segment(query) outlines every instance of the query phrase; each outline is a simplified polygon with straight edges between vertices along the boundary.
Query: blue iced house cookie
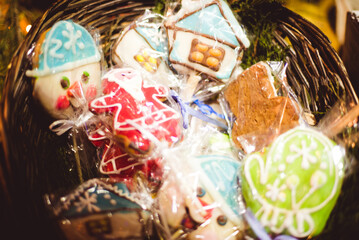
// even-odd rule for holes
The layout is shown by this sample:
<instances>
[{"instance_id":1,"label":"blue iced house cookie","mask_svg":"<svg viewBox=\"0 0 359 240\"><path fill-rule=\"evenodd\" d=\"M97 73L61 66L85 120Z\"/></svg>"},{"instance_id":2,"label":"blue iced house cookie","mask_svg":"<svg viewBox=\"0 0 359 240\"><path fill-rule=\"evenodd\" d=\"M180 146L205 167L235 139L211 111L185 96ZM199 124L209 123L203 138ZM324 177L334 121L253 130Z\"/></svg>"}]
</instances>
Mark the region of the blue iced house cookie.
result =
<instances>
[{"instance_id":1,"label":"blue iced house cookie","mask_svg":"<svg viewBox=\"0 0 359 240\"><path fill-rule=\"evenodd\" d=\"M56 22L49 30L42 34L35 48L33 59L33 69L26 72L27 76L35 78L34 87L34 95L51 115L56 118L70 118L74 111L82 103L81 99L88 101L94 98L100 85L101 72L100 65L101 56L97 46L90 33L83 27L70 20Z\"/></svg>"},{"instance_id":2,"label":"blue iced house cookie","mask_svg":"<svg viewBox=\"0 0 359 240\"><path fill-rule=\"evenodd\" d=\"M170 50L169 55L169 59L178 72L185 72L189 70L193 70L218 80L225 81L229 79L236 66L237 60L240 60L244 50L249 47L249 41L242 28L239 24L228 5L223 0L206 0L202 1L186 0L182 0L182 9L175 15L169 18L166 25Z\"/></svg>"},{"instance_id":3,"label":"blue iced house cookie","mask_svg":"<svg viewBox=\"0 0 359 240\"><path fill-rule=\"evenodd\" d=\"M124 183L112 183L99 179L93 179L84 183L73 192L65 197L61 201L55 212L59 219L59 225L68 239L141 239L151 232L149 221L150 214L140 206L138 202L132 197Z\"/></svg>"}]
</instances>

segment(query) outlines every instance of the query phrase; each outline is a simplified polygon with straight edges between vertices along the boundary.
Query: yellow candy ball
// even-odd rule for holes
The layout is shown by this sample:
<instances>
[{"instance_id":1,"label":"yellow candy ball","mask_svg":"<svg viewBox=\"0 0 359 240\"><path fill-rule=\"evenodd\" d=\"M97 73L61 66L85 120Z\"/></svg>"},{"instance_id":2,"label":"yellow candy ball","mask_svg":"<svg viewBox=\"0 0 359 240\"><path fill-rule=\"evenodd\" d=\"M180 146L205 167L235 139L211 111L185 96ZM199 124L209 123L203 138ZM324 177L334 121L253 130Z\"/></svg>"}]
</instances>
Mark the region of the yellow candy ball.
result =
<instances>
[{"instance_id":1,"label":"yellow candy ball","mask_svg":"<svg viewBox=\"0 0 359 240\"><path fill-rule=\"evenodd\" d=\"M191 56L192 60L198 62L202 62L204 58L204 55L200 52L196 51L192 53Z\"/></svg>"}]
</instances>

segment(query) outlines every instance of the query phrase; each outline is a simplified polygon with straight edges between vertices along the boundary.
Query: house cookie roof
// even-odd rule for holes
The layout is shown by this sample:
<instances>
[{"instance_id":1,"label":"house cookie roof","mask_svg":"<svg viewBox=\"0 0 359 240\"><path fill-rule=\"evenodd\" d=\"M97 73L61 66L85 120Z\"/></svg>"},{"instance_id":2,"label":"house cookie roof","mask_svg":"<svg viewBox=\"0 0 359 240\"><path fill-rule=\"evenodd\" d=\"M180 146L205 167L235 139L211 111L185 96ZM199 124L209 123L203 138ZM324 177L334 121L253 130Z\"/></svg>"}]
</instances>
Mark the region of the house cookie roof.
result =
<instances>
[{"instance_id":1,"label":"house cookie roof","mask_svg":"<svg viewBox=\"0 0 359 240\"><path fill-rule=\"evenodd\" d=\"M204 1L204 5L200 5L197 1L181 1L188 3L183 4L181 10L167 22L167 27L180 30L193 32L204 35L231 46L234 47L238 46L249 47L250 43L243 29L237 21L230 8L224 1L220 0ZM190 2L194 2L191 7Z\"/></svg>"}]
</instances>

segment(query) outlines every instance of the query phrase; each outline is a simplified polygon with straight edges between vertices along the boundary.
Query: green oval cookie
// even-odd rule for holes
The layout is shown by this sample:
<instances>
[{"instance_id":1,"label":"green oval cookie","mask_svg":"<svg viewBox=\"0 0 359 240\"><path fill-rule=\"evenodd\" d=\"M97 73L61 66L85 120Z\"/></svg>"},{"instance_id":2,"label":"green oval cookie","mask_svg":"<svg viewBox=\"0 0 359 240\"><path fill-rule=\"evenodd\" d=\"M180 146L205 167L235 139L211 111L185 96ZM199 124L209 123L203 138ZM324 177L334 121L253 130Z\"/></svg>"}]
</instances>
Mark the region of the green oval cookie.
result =
<instances>
[{"instance_id":1,"label":"green oval cookie","mask_svg":"<svg viewBox=\"0 0 359 240\"><path fill-rule=\"evenodd\" d=\"M344 155L341 147L319 132L309 128L298 127L287 132L278 137L271 145L262 152L250 154L244 159L242 171L243 181L243 194L247 205L253 212L262 225L275 234L286 233L299 238L318 234L322 231L339 195L343 179Z\"/></svg>"}]
</instances>

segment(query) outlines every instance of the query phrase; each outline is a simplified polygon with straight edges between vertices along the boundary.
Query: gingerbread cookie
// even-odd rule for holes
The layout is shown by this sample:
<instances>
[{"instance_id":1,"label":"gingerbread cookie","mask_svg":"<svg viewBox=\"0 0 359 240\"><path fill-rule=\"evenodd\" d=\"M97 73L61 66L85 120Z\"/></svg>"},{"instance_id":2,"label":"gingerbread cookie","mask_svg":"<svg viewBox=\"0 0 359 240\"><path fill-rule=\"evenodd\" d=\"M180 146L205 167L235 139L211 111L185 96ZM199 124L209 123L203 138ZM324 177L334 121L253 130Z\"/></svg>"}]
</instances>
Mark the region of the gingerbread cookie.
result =
<instances>
[{"instance_id":1,"label":"gingerbread cookie","mask_svg":"<svg viewBox=\"0 0 359 240\"><path fill-rule=\"evenodd\" d=\"M258 150L268 145L276 134L283 132L297 125L298 125L299 116L297 113L298 107L289 97L277 96L276 90L274 86L274 80L271 74L271 70L267 64L260 62L247 69L234 80L228 84L223 93L224 99L228 106L229 114L232 121L231 132L231 136L234 143L237 147L247 152Z\"/></svg>"},{"instance_id":2,"label":"gingerbread cookie","mask_svg":"<svg viewBox=\"0 0 359 240\"><path fill-rule=\"evenodd\" d=\"M55 209L55 213L58 217L58 222L67 239L142 239L147 237L151 234L150 219L150 212L142 208L140 202L134 198L123 183L114 183L104 179L91 179L81 185L71 193L61 199L59 206Z\"/></svg>"},{"instance_id":3,"label":"gingerbread cookie","mask_svg":"<svg viewBox=\"0 0 359 240\"><path fill-rule=\"evenodd\" d=\"M53 27L42 35L36 46L33 58L33 63L34 69L26 72L26 75L35 78L34 83L34 96L40 101L43 106L54 118L61 119L66 119L71 118L75 111L83 105L87 107L87 103L96 97L100 85L101 73L100 61L101 57L94 40L88 31L83 27L70 20L56 22Z\"/></svg>"},{"instance_id":4,"label":"gingerbread cookie","mask_svg":"<svg viewBox=\"0 0 359 240\"><path fill-rule=\"evenodd\" d=\"M275 234L285 233L300 238L317 235L322 231L339 195L344 175L344 155L341 148L328 138L316 130L309 128L298 127L288 131L277 138L271 145L263 151L250 154L243 160L242 178L243 194L247 207L250 208L262 225Z\"/></svg>"},{"instance_id":5,"label":"gingerbread cookie","mask_svg":"<svg viewBox=\"0 0 359 240\"><path fill-rule=\"evenodd\" d=\"M155 145L165 142L167 146L172 144L181 138L181 123L180 114L160 100L167 98L167 87L160 85L147 86L144 82L139 72L130 68L124 69L112 69L103 77L104 95L94 100L90 104L90 110L97 115L104 114L110 114L112 118L112 125L111 127L114 138L117 142L121 143L126 153L138 156L148 156Z\"/></svg>"},{"instance_id":6,"label":"gingerbread cookie","mask_svg":"<svg viewBox=\"0 0 359 240\"><path fill-rule=\"evenodd\" d=\"M115 45L113 57L114 62L120 66L129 66L139 71L149 79L163 85L171 87L177 85L177 79L172 73L167 64L168 53L167 48L167 42L162 29L162 24L156 23L151 23L151 20L160 19L164 19L155 14L150 15L145 15L123 31L121 36Z\"/></svg>"},{"instance_id":7,"label":"gingerbread cookie","mask_svg":"<svg viewBox=\"0 0 359 240\"><path fill-rule=\"evenodd\" d=\"M243 54L244 49L249 47L249 41L242 28L236 19L228 5L223 0L208 0L202 1L182 0L181 9L176 15L171 16L166 20L165 25L167 31L169 47L169 60L174 68L181 74L190 76L187 80L187 85L184 91L185 98L191 97L201 77L198 75L204 75L209 78L218 81L225 82L229 79L237 64Z\"/></svg>"}]
</instances>

